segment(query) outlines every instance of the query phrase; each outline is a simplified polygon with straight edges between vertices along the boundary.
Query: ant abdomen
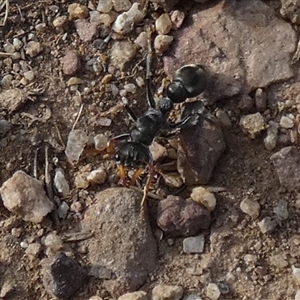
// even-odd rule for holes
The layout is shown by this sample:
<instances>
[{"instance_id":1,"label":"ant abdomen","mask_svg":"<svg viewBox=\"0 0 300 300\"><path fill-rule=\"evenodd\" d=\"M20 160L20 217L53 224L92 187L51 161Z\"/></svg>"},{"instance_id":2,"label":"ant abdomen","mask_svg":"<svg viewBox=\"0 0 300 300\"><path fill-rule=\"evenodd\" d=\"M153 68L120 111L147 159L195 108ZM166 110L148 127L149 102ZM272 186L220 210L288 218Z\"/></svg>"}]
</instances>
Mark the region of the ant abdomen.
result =
<instances>
[{"instance_id":1,"label":"ant abdomen","mask_svg":"<svg viewBox=\"0 0 300 300\"><path fill-rule=\"evenodd\" d=\"M174 75L173 81L167 88L167 96L175 103L180 103L184 101L188 98L194 97L202 93L206 88L208 84L210 76L206 68L202 65L190 64L191 65L186 65L177 70Z\"/></svg>"}]
</instances>

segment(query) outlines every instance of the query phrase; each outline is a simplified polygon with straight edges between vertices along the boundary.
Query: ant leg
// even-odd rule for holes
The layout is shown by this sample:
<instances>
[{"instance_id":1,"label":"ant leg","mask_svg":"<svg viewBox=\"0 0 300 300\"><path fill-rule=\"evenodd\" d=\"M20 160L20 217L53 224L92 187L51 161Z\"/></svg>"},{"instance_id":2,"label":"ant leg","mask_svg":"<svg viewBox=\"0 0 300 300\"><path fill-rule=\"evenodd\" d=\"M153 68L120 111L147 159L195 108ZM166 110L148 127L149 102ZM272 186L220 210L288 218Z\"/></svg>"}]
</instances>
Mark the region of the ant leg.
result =
<instances>
[{"instance_id":1,"label":"ant leg","mask_svg":"<svg viewBox=\"0 0 300 300\"><path fill-rule=\"evenodd\" d=\"M119 172L120 177L123 183L123 185L125 185L126 187L127 183L127 172L123 164L119 164L118 166Z\"/></svg>"},{"instance_id":2,"label":"ant leg","mask_svg":"<svg viewBox=\"0 0 300 300\"><path fill-rule=\"evenodd\" d=\"M144 173L145 170L146 169L141 167L137 169L133 175L131 179L129 184L131 185L135 185L136 182L140 176L140 175Z\"/></svg>"},{"instance_id":3,"label":"ant leg","mask_svg":"<svg viewBox=\"0 0 300 300\"><path fill-rule=\"evenodd\" d=\"M130 134L122 134L120 135L115 137L111 139L108 143L106 150L107 153L113 155L115 153L115 149L118 142L124 140L128 140L126 139L130 138Z\"/></svg>"},{"instance_id":4,"label":"ant leg","mask_svg":"<svg viewBox=\"0 0 300 300\"><path fill-rule=\"evenodd\" d=\"M148 45L148 53L146 59L146 96L148 104L148 105L154 109L156 109L156 104L154 99L153 94L151 87L151 71L152 55L152 51L150 38L149 36Z\"/></svg>"},{"instance_id":5,"label":"ant leg","mask_svg":"<svg viewBox=\"0 0 300 300\"><path fill-rule=\"evenodd\" d=\"M143 193L143 197L141 203L141 207L143 207L145 203L147 196L148 193L154 177L156 170L156 169L153 165L149 165L149 169L150 168L148 177L146 183L144 187Z\"/></svg>"},{"instance_id":6,"label":"ant leg","mask_svg":"<svg viewBox=\"0 0 300 300\"><path fill-rule=\"evenodd\" d=\"M128 104L125 104L124 107L126 110L128 114L133 120L134 121L136 122L138 118L137 117L133 110L130 108Z\"/></svg>"}]
</instances>

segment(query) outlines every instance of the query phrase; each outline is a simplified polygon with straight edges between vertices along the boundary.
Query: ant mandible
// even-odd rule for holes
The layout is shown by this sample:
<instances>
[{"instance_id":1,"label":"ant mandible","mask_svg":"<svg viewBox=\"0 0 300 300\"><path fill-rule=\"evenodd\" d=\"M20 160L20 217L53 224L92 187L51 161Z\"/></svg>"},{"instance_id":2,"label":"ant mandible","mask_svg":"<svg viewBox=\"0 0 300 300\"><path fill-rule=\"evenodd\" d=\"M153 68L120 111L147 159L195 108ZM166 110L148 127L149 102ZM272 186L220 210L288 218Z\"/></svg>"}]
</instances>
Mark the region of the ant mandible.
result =
<instances>
[{"instance_id":1,"label":"ant mandible","mask_svg":"<svg viewBox=\"0 0 300 300\"><path fill-rule=\"evenodd\" d=\"M119 173L124 185L134 185L140 176L147 170L148 176L143 192L143 196L141 206L144 205L153 177L156 171L151 153L149 147L155 138L163 132L171 132L184 126L190 120L192 116L188 116L176 123L168 123L168 116L174 107L174 103L182 103L188 98L194 97L202 93L207 87L209 78L207 70L204 66L196 64L191 64L183 66L175 72L173 80L167 87L166 96L155 102L151 87L151 67L152 51L149 49L146 61L146 96L149 108L143 116L137 117L131 108L126 104L124 106L130 116L135 122L134 127L127 133L116 136L109 141L106 151L114 157L118 165ZM128 168L136 170L131 178L128 178L127 172Z\"/></svg>"}]
</instances>

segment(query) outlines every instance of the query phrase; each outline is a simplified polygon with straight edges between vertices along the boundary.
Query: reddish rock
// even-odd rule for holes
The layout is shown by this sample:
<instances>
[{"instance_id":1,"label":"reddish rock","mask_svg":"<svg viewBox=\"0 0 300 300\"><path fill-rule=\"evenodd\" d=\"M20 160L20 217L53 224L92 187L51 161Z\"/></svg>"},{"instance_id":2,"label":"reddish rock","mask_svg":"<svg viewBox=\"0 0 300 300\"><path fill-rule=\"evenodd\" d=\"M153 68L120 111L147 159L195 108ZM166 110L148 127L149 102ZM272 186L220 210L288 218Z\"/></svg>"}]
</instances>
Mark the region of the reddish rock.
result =
<instances>
[{"instance_id":1,"label":"reddish rock","mask_svg":"<svg viewBox=\"0 0 300 300\"><path fill-rule=\"evenodd\" d=\"M210 213L206 208L191 200L186 200L182 198L177 196L169 195L166 199L159 202L158 208L157 223L160 228L166 233L172 236L192 236L198 233L203 229L209 228L211 221L211 217Z\"/></svg>"},{"instance_id":2,"label":"reddish rock","mask_svg":"<svg viewBox=\"0 0 300 300\"><path fill-rule=\"evenodd\" d=\"M61 60L62 64L63 72L65 75L73 75L77 73L80 70L81 64L80 58L77 52L72 50L68 50L65 55Z\"/></svg>"},{"instance_id":3,"label":"reddish rock","mask_svg":"<svg viewBox=\"0 0 300 300\"><path fill-rule=\"evenodd\" d=\"M97 36L98 32L98 27L96 23L92 22L91 23L86 20L82 19L79 19L75 21L75 24L76 30L80 38L83 42L87 42L91 41Z\"/></svg>"}]
</instances>

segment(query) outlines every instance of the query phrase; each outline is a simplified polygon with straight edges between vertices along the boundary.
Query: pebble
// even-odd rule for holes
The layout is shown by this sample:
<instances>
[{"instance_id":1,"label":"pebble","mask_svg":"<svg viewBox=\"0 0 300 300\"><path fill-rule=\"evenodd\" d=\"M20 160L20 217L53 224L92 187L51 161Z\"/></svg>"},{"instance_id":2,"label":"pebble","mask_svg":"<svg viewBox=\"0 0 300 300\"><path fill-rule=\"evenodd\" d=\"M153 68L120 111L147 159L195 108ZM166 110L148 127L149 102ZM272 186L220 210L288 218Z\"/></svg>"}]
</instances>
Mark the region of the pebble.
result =
<instances>
[{"instance_id":1,"label":"pebble","mask_svg":"<svg viewBox=\"0 0 300 300\"><path fill-rule=\"evenodd\" d=\"M97 36L98 32L98 26L96 23L92 22L88 22L87 20L83 19L79 19L75 21L75 27L79 37L83 42L87 42L91 41Z\"/></svg>"},{"instance_id":2,"label":"pebble","mask_svg":"<svg viewBox=\"0 0 300 300\"><path fill-rule=\"evenodd\" d=\"M217 109L216 114L216 116L221 125L226 128L230 128L232 125L231 121L228 115L225 110L221 109Z\"/></svg>"},{"instance_id":3,"label":"pebble","mask_svg":"<svg viewBox=\"0 0 300 300\"><path fill-rule=\"evenodd\" d=\"M292 266L292 273L297 284L300 285L300 268L298 268L293 265Z\"/></svg>"},{"instance_id":4,"label":"pebble","mask_svg":"<svg viewBox=\"0 0 300 300\"><path fill-rule=\"evenodd\" d=\"M90 183L89 182L87 179L88 174L90 173L86 172L83 172L85 173L80 173L75 176L75 178L74 183L77 189L87 189Z\"/></svg>"},{"instance_id":5,"label":"pebble","mask_svg":"<svg viewBox=\"0 0 300 300\"><path fill-rule=\"evenodd\" d=\"M47 28L47 24L45 23L40 23L36 25L35 26L35 30L38 32L45 32L46 28Z\"/></svg>"},{"instance_id":6,"label":"pebble","mask_svg":"<svg viewBox=\"0 0 300 300\"><path fill-rule=\"evenodd\" d=\"M58 17L53 20L53 26L57 29L63 31L66 27L66 26L68 20L67 16L60 16Z\"/></svg>"},{"instance_id":7,"label":"pebble","mask_svg":"<svg viewBox=\"0 0 300 300\"><path fill-rule=\"evenodd\" d=\"M252 110L254 107L254 99L249 96L250 95L245 94L243 95L242 95L241 99L238 104L237 108L244 112L248 112Z\"/></svg>"},{"instance_id":8,"label":"pebble","mask_svg":"<svg viewBox=\"0 0 300 300\"><path fill-rule=\"evenodd\" d=\"M62 249L63 249L64 245L62 239L55 233L49 233L45 238L44 242L45 246L49 248L53 251L56 252Z\"/></svg>"},{"instance_id":9,"label":"pebble","mask_svg":"<svg viewBox=\"0 0 300 300\"><path fill-rule=\"evenodd\" d=\"M121 12L128 11L131 7L131 2L128 0L112 0L114 9L117 12Z\"/></svg>"},{"instance_id":10,"label":"pebble","mask_svg":"<svg viewBox=\"0 0 300 300\"><path fill-rule=\"evenodd\" d=\"M159 284L155 286L152 291L152 300L179 300L182 298L183 294L183 289L181 286L171 285L161 284Z\"/></svg>"},{"instance_id":11,"label":"pebble","mask_svg":"<svg viewBox=\"0 0 300 300\"><path fill-rule=\"evenodd\" d=\"M40 253L42 249L42 247L40 243L33 243L29 244L25 251L26 255L31 257L36 258Z\"/></svg>"},{"instance_id":12,"label":"pebble","mask_svg":"<svg viewBox=\"0 0 300 300\"><path fill-rule=\"evenodd\" d=\"M7 74L3 76L1 80L1 87L4 89L8 89L10 87L13 77L13 75L9 74Z\"/></svg>"},{"instance_id":13,"label":"pebble","mask_svg":"<svg viewBox=\"0 0 300 300\"><path fill-rule=\"evenodd\" d=\"M288 263L285 257L281 254L277 254L270 257L270 263L277 268L281 269L287 267L288 265Z\"/></svg>"},{"instance_id":14,"label":"pebble","mask_svg":"<svg viewBox=\"0 0 300 300\"><path fill-rule=\"evenodd\" d=\"M13 53L15 52L15 48L13 44L9 42L6 42L3 46L3 50L7 53Z\"/></svg>"},{"instance_id":15,"label":"pebble","mask_svg":"<svg viewBox=\"0 0 300 300\"><path fill-rule=\"evenodd\" d=\"M167 151L165 147L158 143L154 141L150 146L149 149L151 153L154 162L156 162L161 161L167 157Z\"/></svg>"},{"instance_id":16,"label":"pebble","mask_svg":"<svg viewBox=\"0 0 300 300\"><path fill-rule=\"evenodd\" d=\"M36 41L30 41L26 44L25 49L26 54L30 56L31 57L35 57L43 51L43 48L41 43Z\"/></svg>"},{"instance_id":17,"label":"pebble","mask_svg":"<svg viewBox=\"0 0 300 300\"><path fill-rule=\"evenodd\" d=\"M199 295L195 294L189 294L191 295L187 295L187 296L182 299L184 300L202 300L202 299Z\"/></svg>"},{"instance_id":18,"label":"pebble","mask_svg":"<svg viewBox=\"0 0 300 300\"><path fill-rule=\"evenodd\" d=\"M65 153L70 162L77 162L85 146L88 141L88 137L86 133L84 131L77 129L75 129L70 131L67 142L67 147L66 145Z\"/></svg>"},{"instance_id":19,"label":"pebble","mask_svg":"<svg viewBox=\"0 0 300 300\"><path fill-rule=\"evenodd\" d=\"M170 45L174 39L173 36L167 35L159 35L161 34L157 35L154 41L154 48L157 53L162 53L168 50Z\"/></svg>"},{"instance_id":20,"label":"pebble","mask_svg":"<svg viewBox=\"0 0 300 300\"><path fill-rule=\"evenodd\" d=\"M148 43L148 35L147 33L143 31L143 33L142 31L134 41L134 44L138 46L138 47L143 49L147 49Z\"/></svg>"},{"instance_id":21,"label":"pebble","mask_svg":"<svg viewBox=\"0 0 300 300\"><path fill-rule=\"evenodd\" d=\"M267 134L264 140L264 144L266 149L270 151L274 149L275 149L278 139L278 124L274 122L269 122L269 127L267 130Z\"/></svg>"},{"instance_id":22,"label":"pebble","mask_svg":"<svg viewBox=\"0 0 300 300\"><path fill-rule=\"evenodd\" d=\"M99 0L97 7L97 11L99 11L103 13L108 13L112 10L113 6L113 4L112 0Z\"/></svg>"},{"instance_id":23,"label":"pebble","mask_svg":"<svg viewBox=\"0 0 300 300\"><path fill-rule=\"evenodd\" d=\"M183 11L175 10L171 13L171 14L170 18L172 23L172 28L173 30L177 30L181 27L183 22L185 18L185 13Z\"/></svg>"},{"instance_id":24,"label":"pebble","mask_svg":"<svg viewBox=\"0 0 300 300\"><path fill-rule=\"evenodd\" d=\"M23 73L24 78L30 82L34 80L35 78L35 74L33 70L30 70Z\"/></svg>"},{"instance_id":25,"label":"pebble","mask_svg":"<svg viewBox=\"0 0 300 300\"><path fill-rule=\"evenodd\" d=\"M104 169L100 168L96 170L93 170L87 177L87 181L88 181L92 184L102 184L106 181L107 177L107 174Z\"/></svg>"},{"instance_id":26,"label":"pebble","mask_svg":"<svg viewBox=\"0 0 300 300\"><path fill-rule=\"evenodd\" d=\"M288 210L287 208L288 204L286 200L279 200L276 207L274 209L274 213L275 213L278 220L283 221L288 219L289 215Z\"/></svg>"},{"instance_id":27,"label":"pebble","mask_svg":"<svg viewBox=\"0 0 300 300\"><path fill-rule=\"evenodd\" d=\"M23 46L23 42L18 38L14 38L13 41L13 45L16 51L19 51Z\"/></svg>"},{"instance_id":28,"label":"pebble","mask_svg":"<svg viewBox=\"0 0 300 300\"><path fill-rule=\"evenodd\" d=\"M149 299L147 297L147 293L143 291L135 291L137 292L127 293L119 297L118 300L145 300Z\"/></svg>"},{"instance_id":29,"label":"pebble","mask_svg":"<svg viewBox=\"0 0 300 300\"><path fill-rule=\"evenodd\" d=\"M167 35L170 31L172 27L172 23L170 18L169 15L170 14L165 13L161 15L160 16L156 21L155 24L156 31L161 35Z\"/></svg>"},{"instance_id":30,"label":"pebble","mask_svg":"<svg viewBox=\"0 0 300 300\"><path fill-rule=\"evenodd\" d=\"M267 106L267 96L265 92L260 88L258 88L255 92L255 102L256 108L258 112L264 112L266 110Z\"/></svg>"},{"instance_id":31,"label":"pebble","mask_svg":"<svg viewBox=\"0 0 300 300\"><path fill-rule=\"evenodd\" d=\"M277 226L277 225L276 221L269 217L266 217L259 222L258 221L258 225L262 233L269 233L273 231Z\"/></svg>"},{"instance_id":32,"label":"pebble","mask_svg":"<svg viewBox=\"0 0 300 300\"><path fill-rule=\"evenodd\" d=\"M194 187L190 196L192 200L206 207L210 212L214 210L216 205L216 199L213 193L212 193L205 188L203 187Z\"/></svg>"},{"instance_id":33,"label":"pebble","mask_svg":"<svg viewBox=\"0 0 300 300\"><path fill-rule=\"evenodd\" d=\"M300 300L300 290L297 290L297 291L295 295L295 300Z\"/></svg>"},{"instance_id":34,"label":"pebble","mask_svg":"<svg viewBox=\"0 0 300 300\"><path fill-rule=\"evenodd\" d=\"M279 123L282 128L284 128L288 129L293 128L294 124L294 121L288 117L286 116L282 116Z\"/></svg>"},{"instance_id":35,"label":"pebble","mask_svg":"<svg viewBox=\"0 0 300 300\"><path fill-rule=\"evenodd\" d=\"M48 213L52 211L53 207L53 204L46 195L43 185L41 182L22 171L16 171L13 176L3 183L0 189L1 197L4 205L9 211L14 212L22 217L26 221L30 221L36 223L40 223Z\"/></svg>"},{"instance_id":36,"label":"pebble","mask_svg":"<svg viewBox=\"0 0 300 300\"><path fill-rule=\"evenodd\" d=\"M59 206L57 210L57 211L59 218L63 219L66 218L67 214L69 210L69 205L64 201L62 201L62 202Z\"/></svg>"},{"instance_id":37,"label":"pebble","mask_svg":"<svg viewBox=\"0 0 300 300\"><path fill-rule=\"evenodd\" d=\"M185 238L183 241L183 252L188 254L199 253L203 253L204 249L205 241L204 235L202 233L201 235L197 235L199 236Z\"/></svg>"},{"instance_id":38,"label":"pebble","mask_svg":"<svg viewBox=\"0 0 300 300\"><path fill-rule=\"evenodd\" d=\"M88 7L85 6L78 3L73 3L68 6L68 11L70 20L79 19L84 19L88 18L89 14L89 12Z\"/></svg>"},{"instance_id":39,"label":"pebble","mask_svg":"<svg viewBox=\"0 0 300 300\"><path fill-rule=\"evenodd\" d=\"M183 184L184 184L182 179L178 172L168 172L162 175L165 183L168 187L175 188L179 188L183 186Z\"/></svg>"},{"instance_id":40,"label":"pebble","mask_svg":"<svg viewBox=\"0 0 300 300\"><path fill-rule=\"evenodd\" d=\"M258 113L246 115L246 116L241 117L240 124L243 129L249 134L251 139L253 139L264 130L267 128L267 125L263 116L258 112Z\"/></svg>"},{"instance_id":41,"label":"pebble","mask_svg":"<svg viewBox=\"0 0 300 300\"><path fill-rule=\"evenodd\" d=\"M246 254L244 257L244 259L245 263L249 266L255 266L256 262L257 264L257 260L258 260L256 255L250 254Z\"/></svg>"},{"instance_id":42,"label":"pebble","mask_svg":"<svg viewBox=\"0 0 300 300\"><path fill-rule=\"evenodd\" d=\"M103 134L99 134L94 137L94 139L95 149L98 150L102 150L106 148L108 144L109 140L107 136Z\"/></svg>"},{"instance_id":43,"label":"pebble","mask_svg":"<svg viewBox=\"0 0 300 300\"><path fill-rule=\"evenodd\" d=\"M64 197L65 197L69 194L70 190L70 188L68 183L65 177L64 172L62 168L56 168L55 171L54 181L54 185L57 191Z\"/></svg>"},{"instance_id":44,"label":"pebble","mask_svg":"<svg viewBox=\"0 0 300 300\"><path fill-rule=\"evenodd\" d=\"M137 51L136 47L132 42L128 41L118 41L113 44L111 52L111 61L114 66L122 70L124 68L125 64L132 60L135 56Z\"/></svg>"},{"instance_id":45,"label":"pebble","mask_svg":"<svg viewBox=\"0 0 300 300\"><path fill-rule=\"evenodd\" d=\"M8 281L4 281L4 283L2 285L0 293L0 297L1 299L5 299L10 296L9 295L10 293L14 293L12 292L14 291L16 287L15 286L12 282Z\"/></svg>"},{"instance_id":46,"label":"pebble","mask_svg":"<svg viewBox=\"0 0 300 300\"><path fill-rule=\"evenodd\" d=\"M144 17L144 13L141 9L140 11L140 7L139 3L133 3L130 9L126 12L124 12L118 16L114 23L112 28L115 32L119 34L124 35L130 32L134 27L134 25L141 21Z\"/></svg>"},{"instance_id":47,"label":"pebble","mask_svg":"<svg viewBox=\"0 0 300 300\"><path fill-rule=\"evenodd\" d=\"M63 72L66 75L73 75L77 73L80 70L81 66L81 62L80 57L76 51L72 50L68 50L65 55L61 60Z\"/></svg>"},{"instance_id":48,"label":"pebble","mask_svg":"<svg viewBox=\"0 0 300 300\"><path fill-rule=\"evenodd\" d=\"M213 283L209 283L206 288L206 296L211 299L219 299L219 298L221 294L221 293L217 285Z\"/></svg>"},{"instance_id":49,"label":"pebble","mask_svg":"<svg viewBox=\"0 0 300 300\"><path fill-rule=\"evenodd\" d=\"M56 297L60 299L69 299L85 282L87 278L87 273L84 268L79 265L73 258L69 257L62 252L60 252L53 257L42 260L41 264L42 266L43 283L46 290L50 295Z\"/></svg>"},{"instance_id":50,"label":"pebble","mask_svg":"<svg viewBox=\"0 0 300 300\"><path fill-rule=\"evenodd\" d=\"M88 299L90 300L102 300L104 299L99 296L93 296Z\"/></svg>"},{"instance_id":51,"label":"pebble","mask_svg":"<svg viewBox=\"0 0 300 300\"><path fill-rule=\"evenodd\" d=\"M157 223L160 229L171 236L192 236L199 233L200 229L206 229L210 226L211 220L211 216L209 211L204 207L198 204L191 200L186 200L182 198L177 196L169 195L165 200L159 201L157 211Z\"/></svg>"},{"instance_id":52,"label":"pebble","mask_svg":"<svg viewBox=\"0 0 300 300\"><path fill-rule=\"evenodd\" d=\"M11 124L8 121L4 120L0 120L0 138L2 138L8 133L11 128Z\"/></svg>"},{"instance_id":53,"label":"pebble","mask_svg":"<svg viewBox=\"0 0 300 300\"><path fill-rule=\"evenodd\" d=\"M259 203L248 198L246 198L241 202L240 206L241 210L246 214L250 216L254 219L256 219L259 217L260 211L260 207Z\"/></svg>"},{"instance_id":54,"label":"pebble","mask_svg":"<svg viewBox=\"0 0 300 300\"><path fill-rule=\"evenodd\" d=\"M77 201L73 203L72 203L70 207L70 210L73 212L79 213L83 211L84 207L82 203L78 201Z\"/></svg>"}]
</instances>

